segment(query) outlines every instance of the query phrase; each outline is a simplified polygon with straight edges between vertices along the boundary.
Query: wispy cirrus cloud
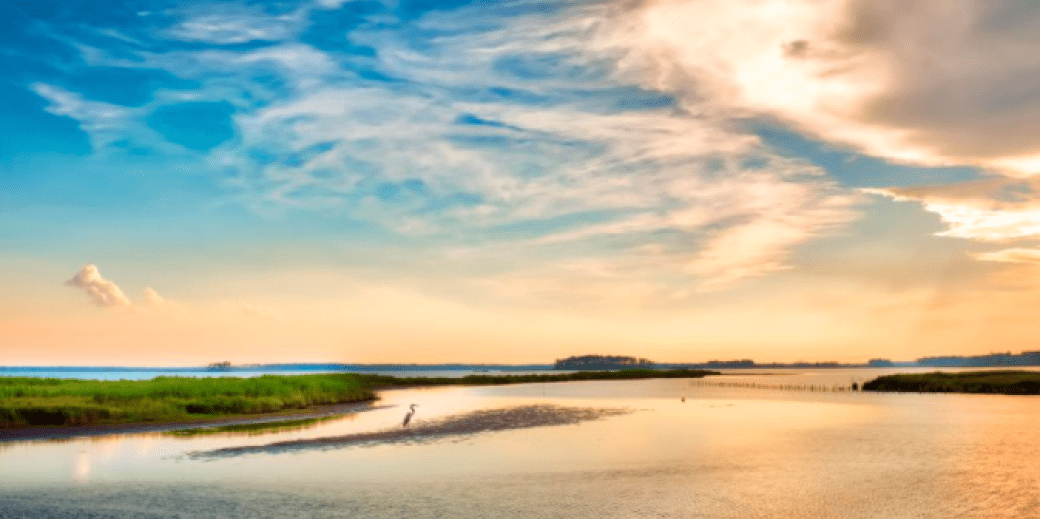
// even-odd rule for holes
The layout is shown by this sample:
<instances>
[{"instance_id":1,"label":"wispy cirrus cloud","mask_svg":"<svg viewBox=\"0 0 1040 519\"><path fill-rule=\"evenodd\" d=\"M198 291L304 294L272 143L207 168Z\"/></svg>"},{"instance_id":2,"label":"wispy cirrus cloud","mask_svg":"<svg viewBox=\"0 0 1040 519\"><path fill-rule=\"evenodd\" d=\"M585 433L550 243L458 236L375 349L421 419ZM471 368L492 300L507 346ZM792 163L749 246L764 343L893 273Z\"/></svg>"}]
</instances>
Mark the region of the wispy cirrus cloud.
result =
<instances>
[{"instance_id":1,"label":"wispy cirrus cloud","mask_svg":"<svg viewBox=\"0 0 1040 519\"><path fill-rule=\"evenodd\" d=\"M78 94L57 86L39 82L30 85L31 90L48 101L47 111L56 115L66 116L78 121L83 131L89 135L94 149L101 149L115 141L125 138L133 124L130 109L109 103L89 100Z\"/></svg>"},{"instance_id":2,"label":"wispy cirrus cloud","mask_svg":"<svg viewBox=\"0 0 1040 519\"><path fill-rule=\"evenodd\" d=\"M399 231L446 235L464 232L497 241L490 228L573 217L575 222L514 243L519 247L620 236L652 243L654 233L669 232L688 235L683 246L670 249L703 289L783 268L788 249L853 219L854 196L842 192L808 164L778 156L751 134L738 130L724 118L676 109L669 99L619 80L603 56L585 47L591 28L610 10L576 9L558 19L542 14L515 16L506 21L485 10L472 8L433 15L417 23L418 35L401 31L362 32L352 37L379 50L375 69L402 82L346 87L329 86L285 103L277 103L238 120L247 146L269 150L287 147L282 156L307 155L306 163L265 164L265 175L237 179L259 190L274 203L333 206L356 200L355 214L382 221Z\"/></svg>"},{"instance_id":3,"label":"wispy cirrus cloud","mask_svg":"<svg viewBox=\"0 0 1040 519\"><path fill-rule=\"evenodd\" d=\"M524 0L432 11L407 21L392 7L342 31L337 44L310 35L307 44L297 39L307 16L322 16L302 6L289 14L200 7L193 14L155 32L217 47L133 50L136 61L104 54L93 55L95 65L155 67L200 83L198 90L156 92L155 100L128 117L139 122L175 103L202 103L232 97L234 139L196 145L244 202L263 212L302 211L333 213L368 221L445 254L461 247L477 250L507 246L548 261L597 257L628 263L646 257L621 251L667 242L638 283L679 274L690 288L708 291L786 268L791 249L856 219L856 195L838 187L818 167L777 153L735 120L744 112L720 109L719 102L656 91L625 68L632 52L610 41L612 22L626 11L612 2L564 3L547 10ZM149 133L143 126L126 123L129 140ZM226 44L270 41L269 45L234 48ZM89 115L65 112L86 122Z\"/></svg>"},{"instance_id":4,"label":"wispy cirrus cloud","mask_svg":"<svg viewBox=\"0 0 1040 519\"><path fill-rule=\"evenodd\" d=\"M298 23L298 19L292 15L272 16L259 15L243 10L233 10L208 14L196 14L188 17L168 30L166 34L174 39L223 45L236 44L259 41L277 41L287 38Z\"/></svg>"}]
</instances>

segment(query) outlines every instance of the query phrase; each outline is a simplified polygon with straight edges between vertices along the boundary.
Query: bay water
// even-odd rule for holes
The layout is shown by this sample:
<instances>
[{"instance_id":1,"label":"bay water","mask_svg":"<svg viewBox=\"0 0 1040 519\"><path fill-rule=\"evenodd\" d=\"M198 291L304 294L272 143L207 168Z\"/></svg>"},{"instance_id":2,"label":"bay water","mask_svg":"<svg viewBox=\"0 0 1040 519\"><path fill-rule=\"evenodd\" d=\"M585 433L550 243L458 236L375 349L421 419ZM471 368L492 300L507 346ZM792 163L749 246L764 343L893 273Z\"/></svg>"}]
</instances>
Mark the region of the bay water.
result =
<instances>
[{"instance_id":1,"label":"bay water","mask_svg":"<svg viewBox=\"0 0 1040 519\"><path fill-rule=\"evenodd\" d=\"M384 391L373 408L297 430L260 434L227 433L183 438L154 432L28 441L0 441L0 517L479 517L904 518L1040 518L1040 397L949 394L882 394L837 390L884 373L910 370L734 370L723 376L698 379L569 382L487 387L456 387ZM418 406L412 426L474 411L536 405L585 408L625 408L628 413L575 424L484 432L402 442L339 446L329 443L289 450L272 449L219 457L198 456L218 449L395 429L411 403Z\"/></svg>"}]
</instances>

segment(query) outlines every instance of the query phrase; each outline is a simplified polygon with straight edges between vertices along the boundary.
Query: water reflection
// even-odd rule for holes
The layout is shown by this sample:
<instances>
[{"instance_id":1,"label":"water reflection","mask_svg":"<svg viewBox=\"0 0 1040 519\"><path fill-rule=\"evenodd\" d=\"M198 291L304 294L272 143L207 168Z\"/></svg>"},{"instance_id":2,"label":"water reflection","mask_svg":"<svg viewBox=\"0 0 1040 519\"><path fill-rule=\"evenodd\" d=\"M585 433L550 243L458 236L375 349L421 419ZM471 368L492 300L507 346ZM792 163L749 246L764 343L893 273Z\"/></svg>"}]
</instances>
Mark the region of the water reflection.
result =
<instances>
[{"instance_id":1,"label":"water reflection","mask_svg":"<svg viewBox=\"0 0 1040 519\"><path fill-rule=\"evenodd\" d=\"M342 420L354 420L358 413L350 413L343 415L336 415L311 418L279 421L243 423L184 429L178 429L162 432L161 435L177 438L188 439L204 435L224 437L240 437L245 436L252 437L312 429L321 425Z\"/></svg>"}]
</instances>

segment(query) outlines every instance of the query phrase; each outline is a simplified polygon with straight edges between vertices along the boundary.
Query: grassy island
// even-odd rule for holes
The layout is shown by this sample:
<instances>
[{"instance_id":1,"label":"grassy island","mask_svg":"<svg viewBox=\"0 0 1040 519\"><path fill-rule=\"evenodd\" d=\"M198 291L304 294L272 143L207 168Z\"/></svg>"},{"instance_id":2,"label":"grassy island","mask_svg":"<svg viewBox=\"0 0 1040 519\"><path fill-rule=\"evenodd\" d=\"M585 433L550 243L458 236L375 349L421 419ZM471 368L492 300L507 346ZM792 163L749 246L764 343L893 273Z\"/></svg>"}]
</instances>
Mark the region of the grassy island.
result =
<instances>
[{"instance_id":1,"label":"grassy island","mask_svg":"<svg viewBox=\"0 0 1040 519\"><path fill-rule=\"evenodd\" d=\"M411 386L483 385L590 380L616 380L662 378L697 378L717 372L698 370L633 370L527 375L474 375L458 378L403 378L381 375L359 374L327 374L284 376L267 375L253 378L218 377L214 378L159 377L138 381L110 381L0 377L0 428L35 426L69 426L192 421L302 410L316 406L376 400L375 390Z\"/></svg>"},{"instance_id":2,"label":"grassy island","mask_svg":"<svg viewBox=\"0 0 1040 519\"><path fill-rule=\"evenodd\" d=\"M902 374L882 376L863 385L863 391L908 392L944 392L1022 395L1033 395L1040 394L1040 372L1002 370L953 373L941 372L914 374Z\"/></svg>"}]
</instances>

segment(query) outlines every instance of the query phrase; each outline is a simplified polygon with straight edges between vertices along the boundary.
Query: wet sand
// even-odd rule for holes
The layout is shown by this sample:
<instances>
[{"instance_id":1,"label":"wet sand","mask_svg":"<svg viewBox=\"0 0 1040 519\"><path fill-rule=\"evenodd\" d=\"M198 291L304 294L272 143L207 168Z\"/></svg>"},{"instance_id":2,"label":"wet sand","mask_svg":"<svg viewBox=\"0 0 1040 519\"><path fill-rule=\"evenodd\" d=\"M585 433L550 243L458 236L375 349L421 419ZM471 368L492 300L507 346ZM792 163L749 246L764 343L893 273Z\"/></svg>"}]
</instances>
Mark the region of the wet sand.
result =
<instances>
[{"instance_id":1,"label":"wet sand","mask_svg":"<svg viewBox=\"0 0 1040 519\"><path fill-rule=\"evenodd\" d=\"M189 421L158 423L135 423L87 426L31 427L0 429L0 443L7 441L36 440L60 440L80 437L119 434L173 431L181 429L255 423L262 423L325 417L348 414L378 409L386 407L375 405L371 402L365 402L318 406L297 410Z\"/></svg>"},{"instance_id":2,"label":"wet sand","mask_svg":"<svg viewBox=\"0 0 1040 519\"><path fill-rule=\"evenodd\" d=\"M347 435L285 441L263 445L230 447L211 451L189 453L189 458L196 459L227 457L258 453L277 453L305 449L400 443L420 443L451 436L460 436L486 432L549 426L572 425L587 421L630 413L632 409L612 408L584 408L547 405L529 405L512 408L481 410L429 422L416 422L411 427Z\"/></svg>"}]
</instances>

